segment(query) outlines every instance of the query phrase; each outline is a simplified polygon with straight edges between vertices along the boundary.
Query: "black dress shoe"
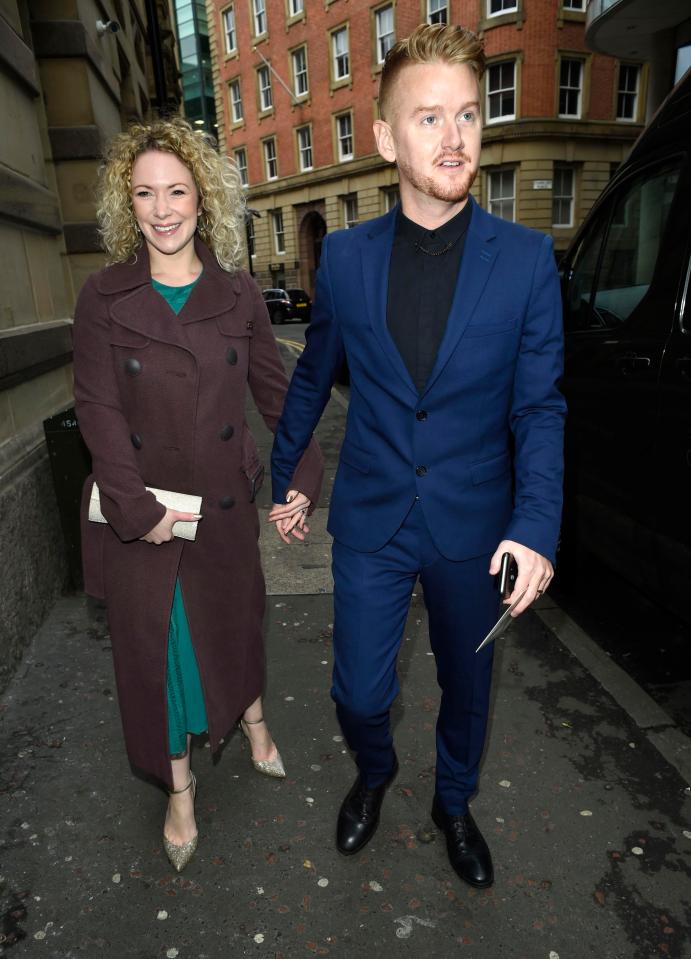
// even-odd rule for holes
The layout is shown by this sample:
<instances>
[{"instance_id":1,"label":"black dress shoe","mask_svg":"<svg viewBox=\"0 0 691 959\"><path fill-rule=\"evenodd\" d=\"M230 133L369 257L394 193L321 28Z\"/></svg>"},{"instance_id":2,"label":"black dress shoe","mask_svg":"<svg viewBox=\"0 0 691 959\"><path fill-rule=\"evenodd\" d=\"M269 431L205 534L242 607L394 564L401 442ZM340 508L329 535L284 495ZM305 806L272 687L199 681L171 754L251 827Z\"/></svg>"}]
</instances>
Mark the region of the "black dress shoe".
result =
<instances>
[{"instance_id":1,"label":"black dress shoe","mask_svg":"<svg viewBox=\"0 0 691 959\"><path fill-rule=\"evenodd\" d=\"M451 816L443 812L435 795L432 810L432 818L437 827L445 833L449 860L454 870L461 879L470 885L479 888L485 888L491 886L494 880L491 856L487 844L469 812L464 815Z\"/></svg>"},{"instance_id":2,"label":"black dress shoe","mask_svg":"<svg viewBox=\"0 0 691 959\"><path fill-rule=\"evenodd\" d=\"M381 807L386 790L394 778L398 770L397 759L387 780L379 786L369 789L364 786L361 776L358 776L353 786L342 803L337 822L337 850L345 855L352 855L360 851L373 836L378 826Z\"/></svg>"}]
</instances>

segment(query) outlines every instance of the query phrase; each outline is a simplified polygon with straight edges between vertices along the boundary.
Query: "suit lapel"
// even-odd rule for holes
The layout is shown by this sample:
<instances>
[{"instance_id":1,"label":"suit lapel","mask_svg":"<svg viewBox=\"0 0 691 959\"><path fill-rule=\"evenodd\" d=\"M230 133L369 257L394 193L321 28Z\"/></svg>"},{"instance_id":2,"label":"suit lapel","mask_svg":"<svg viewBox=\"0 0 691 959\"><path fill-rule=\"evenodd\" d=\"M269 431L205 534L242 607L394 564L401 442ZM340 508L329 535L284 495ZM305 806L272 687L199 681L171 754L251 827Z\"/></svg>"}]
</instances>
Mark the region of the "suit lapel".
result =
<instances>
[{"instance_id":1,"label":"suit lapel","mask_svg":"<svg viewBox=\"0 0 691 959\"><path fill-rule=\"evenodd\" d=\"M387 305L389 270L396 219L396 209L377 222L363 240L361 247L363 286L371 326L380 346L396 373L416 396L417 391L398 349L391 336L387 324Z\"/></svg>"},{"instance_id":2,"label":"suit lapel","mask_svg":"<svg viewBox=\"0 0 691 959\"><path fill-rule=\"evenodd\" d=\"M481 296L490 276L498 252L495 242L495 232L491 217L470 197L473 208L457 283L445 331L432 372L424 389L423 395L429 391L450 358L480 302Z\"/></svg>"}]
</instances>

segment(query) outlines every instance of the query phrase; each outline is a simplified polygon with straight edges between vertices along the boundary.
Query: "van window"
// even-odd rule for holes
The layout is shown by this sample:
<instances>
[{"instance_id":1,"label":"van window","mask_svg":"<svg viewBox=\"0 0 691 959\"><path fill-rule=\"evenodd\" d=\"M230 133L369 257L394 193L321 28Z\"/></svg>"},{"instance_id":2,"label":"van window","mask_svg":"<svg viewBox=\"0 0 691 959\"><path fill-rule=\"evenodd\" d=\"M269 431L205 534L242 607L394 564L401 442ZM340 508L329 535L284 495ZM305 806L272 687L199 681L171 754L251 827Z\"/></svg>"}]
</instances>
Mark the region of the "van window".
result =
<instances>
[{"instance_id":1,"label":"van window","mask_svg":"<svg viewBox=\"0 0 691 959\"><path fill-rule=\"evenodd\" d=\"M664 168L649 169L623 184L600 210L577 252L569 285L566 315L566 330L610 330L619 328L626 322L647 293L654 274L661 243L679 176L679 166L666 164Z\"/></svg>"}]
</instances>

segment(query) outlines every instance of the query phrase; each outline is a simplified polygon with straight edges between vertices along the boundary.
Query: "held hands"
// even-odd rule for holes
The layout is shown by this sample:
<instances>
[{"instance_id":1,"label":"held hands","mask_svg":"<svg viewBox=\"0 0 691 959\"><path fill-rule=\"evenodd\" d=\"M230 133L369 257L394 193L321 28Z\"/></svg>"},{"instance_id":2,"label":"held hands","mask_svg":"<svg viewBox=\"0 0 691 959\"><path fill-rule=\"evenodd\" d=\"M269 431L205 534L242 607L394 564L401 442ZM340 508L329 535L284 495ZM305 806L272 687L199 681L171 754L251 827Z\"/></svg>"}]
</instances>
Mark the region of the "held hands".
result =
<instances>
[{"instance_id":1,"label":"held hands","mask_svg":"<svg viewBox=\"0 0 691 959\"><path fill-rule=\"evenodd\" d=\"M180 521L189 522L195 522L203 518L200 514L195 514L188 512L184 512L171 509L166 509L166 513L155 527L140 539L151 544L159 545L172 540L174 536L173 531L173 527L175 523Z\"/></svg>"},{"instance_id":2,"label":"held hands","mask_svg":"<svg viewBox=\"0 0 691 959\"><path fill-rule=\"evenodd\" d=\"M490 575L499 574L502 555L507 552L512 554L518 567L518 574L513 591L504 602L509 605L526 589L525 595L512 613L512 617L518 616L528 608L538 596L545 592L554 575L554 571L551 562L537 552L514 541L505 540L500 543L491 560L489 571Z\"/></svg>"},{"instance_id":3,"label":"held hands","mask_svg":"<svg viewBox=\"0 0 691 959\"><path fill-rule=\"evenodd\" d=\"M309 531L309 527L306 522L307 512L311 503L310 499L303 494L295 490L290 490L287 494L285 504L274 504L268 518L269 522L275 522L278 535L287 544L291 543L290 534L298 540L304 541L306 535Z\"/></svg>"}]
</instances>

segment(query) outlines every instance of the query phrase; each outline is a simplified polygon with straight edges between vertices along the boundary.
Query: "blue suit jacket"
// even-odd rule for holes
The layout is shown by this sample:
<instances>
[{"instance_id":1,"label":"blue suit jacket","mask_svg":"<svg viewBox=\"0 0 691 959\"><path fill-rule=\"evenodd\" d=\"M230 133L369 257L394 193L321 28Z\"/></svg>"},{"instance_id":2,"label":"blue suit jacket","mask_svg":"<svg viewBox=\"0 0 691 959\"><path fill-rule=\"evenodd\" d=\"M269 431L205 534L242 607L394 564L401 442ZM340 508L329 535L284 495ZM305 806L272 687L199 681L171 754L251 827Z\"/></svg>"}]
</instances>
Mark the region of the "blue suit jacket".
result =
<instances>
[{"instance_id":1,"label":"blue suit jacket","mask_svg":"<svg viewBox=\"0 0 691 959\"><path fill-rule=\"evenodd\" d=\"M273 499L283 503L291 477L328 400L334 379L345 355L349 364L351 389L346 432L332 496L328 530L338 540L358 551L373 552L390 540L418 495L435 545L449 559L462 560L494 551L502 538L515 540L554 560L561 515L565 402L557 387L562 370L562 328L560 291L550 237L489 215L473 202L473 209L454 298L435 366L423 392L419 395L386 326L388 271L395 225L395 211L350 230L330 234L323 243L311 325L287 395L272 454Z\"/></svg>"}]
</instances>

